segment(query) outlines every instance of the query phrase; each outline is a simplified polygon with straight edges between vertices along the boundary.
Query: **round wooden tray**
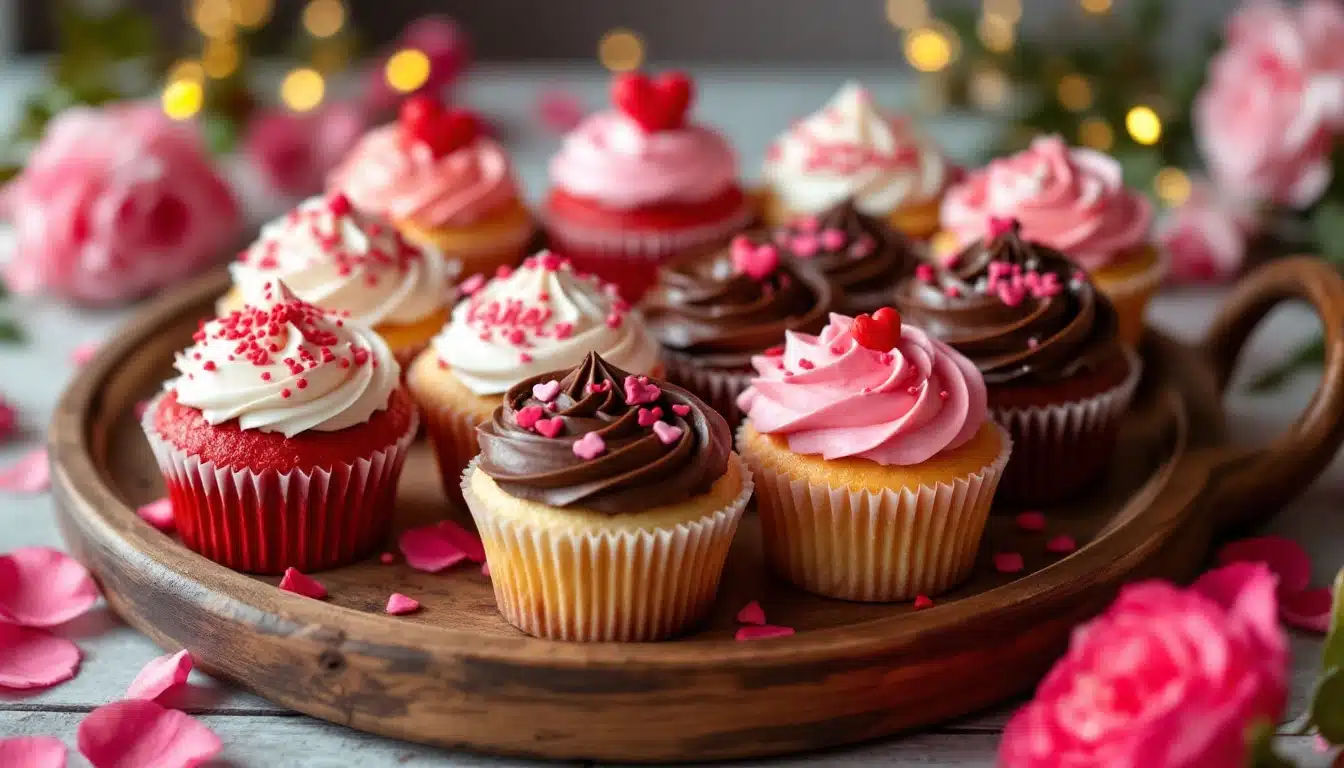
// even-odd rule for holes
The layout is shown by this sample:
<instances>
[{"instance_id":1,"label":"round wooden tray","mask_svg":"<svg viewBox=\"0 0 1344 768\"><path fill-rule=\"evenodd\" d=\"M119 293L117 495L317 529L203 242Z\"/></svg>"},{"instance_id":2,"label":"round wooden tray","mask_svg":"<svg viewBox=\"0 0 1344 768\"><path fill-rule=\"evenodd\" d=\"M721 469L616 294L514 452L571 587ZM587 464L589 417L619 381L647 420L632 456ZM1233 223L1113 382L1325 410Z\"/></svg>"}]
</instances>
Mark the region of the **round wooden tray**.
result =
<instances>
[{"instance_id":1,"label":"round wooden tray","mask_svg":"<svg viewBox=\"0 0 1344 768\"><path fill-rule=\"evenodd\" d=\"M778 754L870 739L956 717L1029 690L1064 648L1071 627L1102 609L1123 582L1145 576L1188 577L1201 567L1217 530L1261 519L1308 484L1337 450L1344 433L1344 283L1327 265L1305 258L1278 262L1238 286L1201 349L1187 348L1150 329L1144 344L1145 377L1109 477L1087 499L1049 512L1046 533L1018 532L1010 510L995 510L972 580L928 608L846 603L806 595L770 579L762 564L758 525L749 515L738 534L713 615L697 633L678 640L652 644L571 644L533 639L514 630L497 615L489 580L472 567L433 576L372 561L320 574L332 597L323 603L277 590L274 579L241 575L202 558L137 518L133 507L162 496L162 484L132 410L170 374L171 353L182 348L227 283L215 274L156 302L103 349L63 396L49 436L61 527L72 550L98 575L112 608L166 649L189 648L200 668L301 712L363 730L430 744L536 757L647 761L700 760ZM1220 400L1240 348L1259 320L1277 303L1298 297L1314 304L1328 333L1325 379L1299 422L1265 449L1238 449L1225 444ZM450 515L470 521L443 499L427 448L420 444L407 465L396 521L402 528ZM734 613L750 599L760 599L772 622L798 628L795 637L734 643ZM381 610L393 590L418 598L425 609L407 617L388 617ZM997 573L989 561L995 551L1021 551L1027 568L1015 576ZM1046 537L1073 534L1081 549L1063 558L1044 552Z\"/></svg>"}]
</instances>

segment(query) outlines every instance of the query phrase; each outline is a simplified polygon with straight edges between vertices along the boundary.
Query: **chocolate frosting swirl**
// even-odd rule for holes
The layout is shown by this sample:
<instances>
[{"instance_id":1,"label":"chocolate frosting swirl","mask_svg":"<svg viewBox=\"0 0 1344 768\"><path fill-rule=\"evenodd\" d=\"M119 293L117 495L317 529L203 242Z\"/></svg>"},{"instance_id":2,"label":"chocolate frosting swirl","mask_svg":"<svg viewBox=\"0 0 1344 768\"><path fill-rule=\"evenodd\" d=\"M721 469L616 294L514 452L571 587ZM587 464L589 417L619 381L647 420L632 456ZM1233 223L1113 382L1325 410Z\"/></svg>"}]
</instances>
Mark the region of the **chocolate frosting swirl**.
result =
<instances>
[{"instance_id":1,"label":"chocolate frosting swirl","mask_svg":"<svg viewBox=\"0 0 1344 768\"><path fill-rule=\"evenodd\" d=\"M907 321L942 339L974 362L990 385L1047 383L1098 369L1122 353L1114 307L1066 256L1041 244L1022 240L1015 224L993 239L974 243L940 267L923 265L896 290L896 306Z\"/></svg>"},{"instance_id":2,"label":"chocolate frosting swirl","mask_svg":"<svg viewBox=\"0 0 1344 768\"><path fill-rule=\"evenodd\" d=\"M643 311L651 330L668 352L694 357L699 365L714 369L750 371L750 358L781 342L786 330L818 332L832 309L832 290L826 278L814 266L781 256L776 267L760 280L736 271L728 247L706 256L689 259L662 268L658 283L644 299Z\"/></svg>"},{"instance_id":3,"label":"chocolate frosting swirl","mask_svg":"<svg viewBox=\"0 0 1344 768\"><path fill-rule=\"evenodd\" d=\"M479 467L509 495L558 507L579 506L609 514L640 512L654 507L675 504L704 493L726 472L732 443L731 432L724 418L686 390L646 377L634 377L591 352L576 369L535 376L512 387L490 421L477 426L481 455ZM591 433L599 435L604 448L592 458L581 458L574 447ZM553 438L545 435L535 422L538 416L563 422ZM558 380L559 388L553 395L544 391L547 385ZM656 428L654 417L666 426Z\"/></svg>"}]
</instances>

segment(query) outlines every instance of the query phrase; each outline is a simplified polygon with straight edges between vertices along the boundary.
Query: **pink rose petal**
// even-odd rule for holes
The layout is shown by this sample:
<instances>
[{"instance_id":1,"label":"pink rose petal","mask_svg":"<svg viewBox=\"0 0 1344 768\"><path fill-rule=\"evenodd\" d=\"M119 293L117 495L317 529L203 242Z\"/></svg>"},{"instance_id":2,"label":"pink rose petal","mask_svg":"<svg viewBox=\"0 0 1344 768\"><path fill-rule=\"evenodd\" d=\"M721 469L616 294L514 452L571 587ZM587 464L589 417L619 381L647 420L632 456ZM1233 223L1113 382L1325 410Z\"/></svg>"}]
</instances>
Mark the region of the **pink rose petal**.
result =
<instances>
[{"instance_id":1,"label":"pink rose petal","mask_svg":"<svg viewBox=\"0 0 1344 768\"><path fill-rule=\"evenodd\" d=\"M191 768L211 759L222 750L222 742L209 728L182 712L165 708L152 701L132 699L112 703L93 710L78 726L77 739L79 750L95 768Z\"/></svg>"},{"instance_id":2,"label":"pink rose petal","mask_svg":"<svg viewBox=\"0 0 1344 768\"><path fill-rule=\"evenodd\" d=\"M47 687L73 678L78 668L82 655L77 645L68 639L43 630L0 622L0 688L21 689L30 689Z\"/></svg>"},{"instance_id":3,"label":"pink rose petal","mask_svg":"<svg viewBox=\"0 0 1344 768\"><path fill-rule=\"evenodd\" d=\"M69 621L85 613L98 600L99 590L87 569L68 555L48 547L29 547L18 549L0 557L0 618L28 627L52 627Z\"/></svg>"},{"instance_id":4,"label":"pink rose petal","mask_svg":"<svg viewBox=\"0 0 1344 768\"><path fill-rule=\"evenodd\" d=\"M165 497L137 508L136 512L139 517L157 529L164 532L172 532L175 525L171 500Z\"/></svg>"},{"instance_id":5,"label":"pink rose petal","mask_svg":"<svg viewBox=\"0 0 1344 768\"><path fill-rule=\"evenodd\" d=\"M67 764L68 751L65 745L58 739L46 736L22 737L0 740L0 765L9 768L64 768Z\"/></svg>"},{"instance_id":6,"label":"pink rose petal","mask_svg":"<svg viewBox=\"0 0 1344 768\"><path fill-rule=\"evenodd\" d=\"M1021 554L1015 552L995 553L993 559L994 567L998 572L1007 574L1018 573L1024 569L1024 562Z\"/></svg>"},{"instance_id":7,"label":"pink rose petal","mask_svg":"<svg viewBox=\"0 0 1344 768\"><path fill-rule=\"evenodd\" d=\"M1077 550L1077 545L1073 537L1066 534L1062 534L1052 538L1046 543L1045 548L1048 552L1058 554L1067 554Z\"/></svg>"},{"instance_id":8,"label":"pink rose petal","mask_svg":"<svg viewBox=\"0 0 1344 768\"><path fill-rule=\"evenodd\" d=\"M77 345L72 351L70 357L72 363L77 367L81 367L88 363L98 351L99 345L94 342L84 342Z\"/></svg>"},{"instance_id":9,"label":"pink rose petal","mask_svg":"<svg viewBox=\"0 0 1344 768\"><path fill-rule=\"evenodd\" d=\"M766 616L764 610L758 601L753 600L748 603L736 614L736 622L743 624L762 626L766 625Z\"/></svg>"},{"instance_id":10,"label":"pink rose petal","mask_svg":"<svg viewBox=\"0 0 1344 768\"><path fill-rule=\"evenodd\" d=\"M327 590L321 583L309 576L291 567L286 569L278 586L282 590L314 599L325 599L328 595Z\"/></svg>"},{"instance_id":11,"label":"pink rose petal","mask_svg":"<svg viewBox=\"0 0 1344 768\"><path fill-rule=\"evenodd\" d=\"M153 700L170 689L186 682L193 668L193 661L188 651L184 649L176 653L158 657L147 663L128 688L125 698Z\"/></svg>"},{"instance_id":12,"label":"pink rose petal","mask_svg":"<svg viewBox=\"0 0 1344 768\"><path fill-rule=\"evenodd\" d=\"M1333 598L1330 588L1313 588L1280 597L1280 616L1285 624L1300 629L1324 634L1329 630Z\"/></svg>"},{"instance_id":13,"label":"pink rose petal","mask_svg":"<svg viewBox=\"0 0 1344 768\"><path fill-rule=\"evenodd\" d=\"M0 490L22 494L36 494L44 492L50 488L50 473L46 449L37 449L22 457L16 462L4 468L0 468Z\"/></svg>"},{"instance_id":14,"label":"pink rose petal","mask_svg":"<svg viewBox=\"0 0 1344 768\"><path fill-rule=\"evenodd\" d=\"M1029 511L1018 514L1014 520L1018 528L1024 531L1034 532L1043 530L1046 524L1046 519L1044 513L1037 511Z\"/></svg>"},{"instance_id":15,"label":"pink rose petal","mask_svg":"<svg viewBox=\"0 0 1344 768\"><path fill-rule=\"evenodd\" d=\"M735 635L735 641L744 641L791 636L795 634L795 630L789 627L770 625L763 625L759 626L745 626L738 629Z\"/></svg>"},{"instance_id":16,"label":"pink rose petal","mask_svg":"<svg viewBox=\"0 0 1344 768\"><path fill-rule=\"evenodd\" d=\"M418 610L421 606L419 602L412 598L400 593L392 593L389 598L386 605L385 612L391 615L404 615Z\"/></svg>"},{"instance_id":17,"label":"pink rose petal","mask_svg":"<svg viewBox=\"0 0 1344 768\"><path fill-rule=\"evenodd\" d=\"M444 535L441 527L436 524L409 529L402 533L398 540L399 548L408 565L417 570L432 573L436 573L467 559L467 554Z\"/></svg>"},{"instance_id":18,"label":"pink rose petal","mask_svg":"<svg viewBox=\"0 0 1344 768\"><path fill-rule=\"evenodd\" d=\"M451 520L445 520L438 524L438 533L464 553L468 559L474 563L484 563L486 559L485 550L481 538L475 533L468 530L458 523Z\"/></svg>"},{"instance_id":19,"label":"pink rose petal","mask_svg":"<svg viewBox=\"0 0 1344 768\"><path fill-rule=\"evenodd\" d=\"M1310 583L1311 571L1310 558L1302 547L1293 540L1278 536L1264 536L1233 541L1223 547L1218 554L1218 562L1224 565L1235 562L1263 562L1278 578L1278 594L1282 597L1306 590Z\"/></svg>"}]
</instances>

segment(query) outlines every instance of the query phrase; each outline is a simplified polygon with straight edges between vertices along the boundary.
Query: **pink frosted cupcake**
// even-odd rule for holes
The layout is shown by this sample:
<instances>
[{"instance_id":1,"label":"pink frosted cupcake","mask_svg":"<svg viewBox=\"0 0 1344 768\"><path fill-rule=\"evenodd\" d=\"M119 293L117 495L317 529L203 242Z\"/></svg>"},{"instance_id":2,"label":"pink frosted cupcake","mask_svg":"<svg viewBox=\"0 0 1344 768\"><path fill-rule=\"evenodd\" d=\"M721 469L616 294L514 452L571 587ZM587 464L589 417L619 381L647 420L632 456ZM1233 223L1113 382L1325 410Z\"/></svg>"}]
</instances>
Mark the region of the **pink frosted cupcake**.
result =
<instances>
[{"instance_id":1,"label":"pink frosted cupcake","mask_svg":"<svg viewBox=\"0 0 1344 768\"><path fill-rule=\"evenodd\" d=\"M666 73L653 79L636 72L616 76L612 89L613 108L588 117L568 136L549 166L552 185L544 213L552 247L581 266L617 283L628 300L635 301L653 281L657 266L676 255L721 244L748 224L753 213L739 183L736 155L722 134L687 119L693 97L691 81L682 73Z\"/></svg>"}]
</instances>

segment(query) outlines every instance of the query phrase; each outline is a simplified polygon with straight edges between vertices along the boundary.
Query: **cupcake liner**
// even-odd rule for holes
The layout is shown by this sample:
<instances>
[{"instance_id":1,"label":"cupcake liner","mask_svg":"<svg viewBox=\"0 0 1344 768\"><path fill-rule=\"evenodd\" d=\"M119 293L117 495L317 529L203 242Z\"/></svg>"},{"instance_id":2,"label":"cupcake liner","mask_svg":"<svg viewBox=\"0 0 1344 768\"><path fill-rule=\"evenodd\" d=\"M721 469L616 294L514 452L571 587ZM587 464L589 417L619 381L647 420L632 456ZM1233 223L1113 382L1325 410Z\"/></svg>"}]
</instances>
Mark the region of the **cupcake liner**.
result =
<instances>
[{"instance_id":1,"label":"cupcake liner","mask_svg":"<svg viewBox=\"0 0 1344 768\"><path fill-rule=\"evenodd\" d=\"M574 225L559 217L544 214L544 223L553 246L564 255L574 257L570 251L593 256L620 256L623 260L640 262L646 267L651 261L655 264L680 253L724 241L746 227L752 220L754 213L748 201L744 200L743 204L730 215L719 220L696 226L665 230L593 228Z\"/></svg>"},{"instance_id":2,"label":"cupcake liner","mask_svg":"<svg viewBox=\"0 0 1344 768\"><path fill-rule=\"evenodd\" d=\"M714 602L723 567L740 518L753 490L752 477L740 457L731 458L742 473L743 488L730 504L693 521L649 529L595 532L494 515L488 504L470 489L470 478L479 461L474 459L463 474L461 488L486 548L498 609L508 622L524 632L545 639L590 642L600 641L643 642L667 638L687 630L704 617Z\"/></svg>"},{"instance_id":3,"label":"cupcake liner","mask_svg":"<svg viewBox=\"0 0 1344 768\"><path fill-rule=\"evenodd\" d=\"M906 601L942 593L966 579L971 574L998 483L1013 449L1012 438L999 426L1003 447L995 459L980 470L947 483L878 491L850 489L810 482L749 451L740 431L738 444L757 482L757 501L766 557L773 573L807 591L839 599L868 602Z\"/></svg>"},{"instance_id":4,"label":"cupcake liner","mask_svg":"<svg viewBox=\"0 0 1344 768\"><path fill-rule=\"evenodd\" d=\"M461 492L461 478L464 470L480 451L475 427L486 419L475 413L422 401L422 410L425 421L425 432L431 444L443 483L445 494L459 506L464 502Z\"/></svg>"},{"instance_id":5,"label":"cupcake liner","mask_svg":"<svg viewBox=\"0 0 1344 768\"><path fill-rule=\"evenodd\" d=\"M1010 433L1016 446L1013 459L1008 465L1001 483L1001 498L1019 504L1045 504L1066 499L1091 485L1107 468L1113 455L1121 417L1127 411L1142 374L1142 360L1131 349L1125 349L1131 371L1119 385L1094 396L1066 403L1024 408L991 408L992 417Z\"/></svg>"},{"instance_id":6,"label":"cupcake liner","mask_svg":"<svg viewBox=\"0 0 1344 768\"><path fill-rule=\"evenodd\" d=\"M1095 281L1098 289L1110 299L1118 315L1120 337L1127 344L1137 347L1142 337L1146 308L1166 277L1170 263L1169 254L1162 248L1153 245L1157 256L1155 263L1146 271L1124 279Z\"/></svg>"},{"instance_id":7,"label":"cupcake liner","mask_svg":"<svg viewBox=\"0 0 1344 768\"><path fill-rule=\"evenodd\" d=\"M707 368L697 364L694 359L684 355L664 351L663 360L666 367L666 379L671 383L687 389L699 397L726 419L731 429L735 430L741 422L743 415L737 404L738 396L747 389L755 376L754 372L734 372Z\"/></svg>"},{"instance_id":8,"label":"cupcake liner","mask_svg":"<svg viewBox=\"0 0 1344 768\"><path fill-rule=\"evenodd\" d=\"M176 527L187 547L226 567L249 573L278 574L290 566L309 573L358 561L381 543L391 528L397 484L409 447L418 430L418 417L414 417L407 431L396 443L350 463L303 471L280 472L223 466L189 455L160 436L152 421L160 398L156 398L146 409L142 425L162 473L173 508Z\"/></svg>"}]
</instances>

